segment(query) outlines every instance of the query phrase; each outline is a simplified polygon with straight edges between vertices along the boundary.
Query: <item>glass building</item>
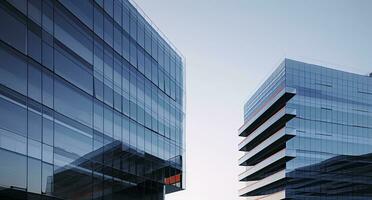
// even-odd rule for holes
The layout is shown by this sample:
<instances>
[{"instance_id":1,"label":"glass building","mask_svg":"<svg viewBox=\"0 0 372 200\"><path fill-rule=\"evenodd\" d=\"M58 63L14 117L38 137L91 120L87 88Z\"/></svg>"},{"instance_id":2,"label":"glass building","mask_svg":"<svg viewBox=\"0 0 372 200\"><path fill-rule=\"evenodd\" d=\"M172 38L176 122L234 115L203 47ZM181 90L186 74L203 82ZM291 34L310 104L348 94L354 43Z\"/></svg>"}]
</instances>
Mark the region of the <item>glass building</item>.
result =
<instances>
[{"instance_id":1,"label":"glass building","mask_svg":"<svg viewBox=\"0 0 372 200\"><path fill-rule=\"evenodd\" d=\"M184 152L185 96L184 87L184 58L152 23L135 4L126 0L3 0L0 3L0 199L94 199L163 200L165 194L185 189Z\"/></svg>"},{"instance_id":2,"label":"glass building","mask_svg":"<svg viewBox=\"0 0 372 200\"><path fill-rule=\"evenodd\" d=\"M340 71L306 63L285 59L275 71L262 85L247 102L244 107L244 124L239 130L239 136L245 137L239 145L239 150L244 152L238 163L246 168L239 176L239 180L246 184L238 193L246 199L256 199L265 200L280 199L309 200L372 199L372 75L366 76Z\"/></svg>"}]
</instances>

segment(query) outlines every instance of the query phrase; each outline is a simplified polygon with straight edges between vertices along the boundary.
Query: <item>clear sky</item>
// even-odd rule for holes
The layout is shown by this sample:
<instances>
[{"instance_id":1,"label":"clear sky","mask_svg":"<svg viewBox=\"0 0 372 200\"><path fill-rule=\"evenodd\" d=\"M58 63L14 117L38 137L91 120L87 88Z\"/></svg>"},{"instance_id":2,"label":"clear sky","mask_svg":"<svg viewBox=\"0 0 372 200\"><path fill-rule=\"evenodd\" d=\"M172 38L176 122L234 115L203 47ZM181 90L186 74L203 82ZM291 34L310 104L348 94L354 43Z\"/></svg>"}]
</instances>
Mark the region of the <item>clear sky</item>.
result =
<instances>
[{"instance_id":1,"label":"clear sky","mask_svg":"<svg viewBox=\"0 0 372 200\"><path fill-rule=\"evenodd\" d=\"M134 0L186 57L187 94L186 129L187 167L186 190L168 195L166 200L238 200L238 174L244 169L237 166L240 154L236 147L241 140L237 135L237 129L243 124L243 104L271 72L286 57L348 71L364 74L372 71L372 0L311 0L254 0Z\"/></svg>"}]
</instances>

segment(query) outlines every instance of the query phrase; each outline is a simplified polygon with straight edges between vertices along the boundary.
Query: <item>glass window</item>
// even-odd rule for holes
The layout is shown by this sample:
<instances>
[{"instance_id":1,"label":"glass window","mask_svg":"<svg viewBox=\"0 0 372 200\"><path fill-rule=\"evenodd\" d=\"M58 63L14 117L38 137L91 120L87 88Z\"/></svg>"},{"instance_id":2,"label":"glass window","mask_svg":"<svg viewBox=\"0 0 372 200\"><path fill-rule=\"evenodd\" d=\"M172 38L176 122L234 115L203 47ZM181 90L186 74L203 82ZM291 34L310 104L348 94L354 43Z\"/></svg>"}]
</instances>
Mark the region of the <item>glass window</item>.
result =
<instances>
[{"instance_id":1,"label":"glass window","mask_svg":"<svg viewBox=\"0 0 372 200\"><path fill-rule=\"evenodd\" d=\"M8 2L14 6L24 14L27 15L27 1L25 0L7 0Z\"/></svg>"},{"instance_id":2,"label":"glass window","mask_svg":"<svg viewBox=\"0 0 372 200\"><path fill-rule=\"evenodd\" d=\"M41 25L41 0L28 0L28 17L36 23L40 25Z\"/></svg>"},{"instance_id":3,"label":"glass window","mask_svg":"<svg viewBox=\"0 0 372 200\"><path fill-rule=\"evenodd\" d=\"M12 89L25 95L27 95L27 65L25 61L19 57L16 53L0 44L0 83Z\"/></svg>"},{"instance_id":4,"label":"glass window","mask_svg":"<svg viewBox=\"0 0 372 200\"><path fill-rule=\"evenodd\" d=\"M131 13L130 18L130 34L132 38L136 40L137 38L137 16L133 13Z\"/></svg>"},{"instance_id":5,"label":"glass window","mask_svg":"<svg viewBox=\"0 0 372 200\"><path fill-rule=\"evenodd\" d=\"M54 138L53 127L54 126L53 123L52 118L49 116L45 117L43 117L43 143L50 144L48 145L53 145Z\"/></svg>"},{"instance_id":6,"label":"glass window","mask_svg":"<svg viewBox=\"0 0 372 200\"><path fill-rule=\"evenodd\" d=\"M112 137L113 133L113 112L111 108L105 105L104 108L104 133L109 136Z\"/></svg>"},{"instance_id":7,"label":"glass window","mask_svg":"<svg viewBox=\"0 0 372 200\"><path fill-rule=\"evenodd\" d=\"M0 27L4 27L0 29L0 39L11 45L24 53L26 53L26 40L27 30L25 22L19 19L15 12L10 11L12 10L6 9L2 6L0 6Z\"/></svg>"},{"instance_id":8,"label":"glass window","mask_svg":"<svg viewBox=\"0 0 372 200\"><path fill-rule=\"evenodd\" d=\"M130 53L130 44L129 40L130 41L129 37L125 32L123 35L123 46L122 44L123 48L123 52L122 54L124 58L128 61L129 61Z\"/></svg>"},{"instance_id":9,"label":"glass window","mask_svg":"<svg viewBox=\"0 0 372 200\"><path fill-rule=\"evenodd\" d=\"M25 137L22 136L11 132L4 129L0 128L0 147L4 149L26 155L27 151L26 146L27 142Z\"/></svg>"},{"instance_id":10,"label":"glass window","mask_svg":"<svg viewBox=\"0 0 372 200\"><path fill-rule=\"evenodd\" d=\"M65 0L60 2L65 6L76 16L84 23L89 27L92 28L93 26L93 6L91 2L92 1L83 1L69 0Z\"/></svg>"},{"instance_id":11,"label":"glass window","mask_svg":"<svg viewBox=\"0 0 372 200\"><path fill-rule=\"evenodd\" d=\"M95 5L94 8L94 32L103 39L103 15L102 11L99 7Z\"/></svg>"},{"instance_id":12,"label":"glass window","mask_svg":"<svg viewBox=\"0 0 372 200\"><path fill-rule=\"evenodd\" d=\"M106 45L104 49L104 78L110 80L111 83L113 79L113 52L111 48Z\"/></svg>"},{"instance_id":13,"label":"glass window","mask_svg":"<svg viewBox=\"0 0 372 200\"><path fill-rule=\"evenodd\" d=\"M61 148L65 151L70 153L72 155L68 155L64 154L63 156L68 156L70 159L75 160L87 154L92 151L92 142L93 140L92 133L88 131L88 129L83 130L79 128L63 122L59 122L55 124L55 147Z\"/></svg>"},{"instance_id":14,"label":"glass window","mask_svg":"<svg viewBox=\"0 0 372 200\"><path fill-rule=\"evenodd\" d=\"M103 82L102 82L96 78L94 78L94 88L95 92L94 94L96 98L102 101L103 101Z\"/></svg>"},{"instance_id":15,"label":"glass window","mask_svg":"<svg viewBox=\"0 0 372 200\"><path fill-rule=\"evenodd\" d=\"M28 138L31 138L38 141L41 141L42 122L42 118L41 117L39 108L36 109L38 110L30 109L28 111Z\"/></svg>"},{"instance_id":16,"label":"glass window","mask_svg":"<svg viewBox=\"0 0 372 200\"><path fill-rule=\"evenodd\" d=\"M84 62L86 61L81 60L77 57L68 53L68 52L61 48L57 46L55 50L55 72L67 80L80 88L90 94L93 95L93 77L91 73L91 66L87 65L89 64Z\"/></svg>"},{"instance_id":17,"label":"glass window","mask_svg":"<svg viewBox=\"0 0 372 200\"><path fill-rule=\"evenodd\" d=\"M42 7L42 25L43 29L47 31L49 33L53 35L53 16L53 6L52 2L43 0L42 3L43 4Z\"/></svg>"},{"instance_id":18,"label":"glass window","mask_svg":"<svg viewBox=\"0 0 372 200\"><path fill-rule=\"evenodd\" d=\"M28 55L34 59L39 62L41 62L41 40L41 30L40 28L29 25L28 38L27 43L28 41Z\"/></svg>"},{"instance_id":19,"label":"glass window","mask_svg":"<svg viewBox=\"0 0 372 200\"><path fill-rule=\"evenodd\" d=\"M130 41L130 62L133 66L137 67L137 46L136 42L132 39Z\"/></svg>"},{"instance_id":20,"label":"glass window","mask_svg":"<svg viewBox=\"0 0 372 200\"><path fill-rule=\"evenodd\" d=\"M114 16L113 13L113 0L105 0L104 3L104 8L108 14L112 17Z\"/></svg>"},{"instance_id":21,"label":"glass window","mask_svg":"<svg viewBox=\"0 0 372 200\"><path fill-rule=\"evenodd\" d=\"M104 38L105 42L109 44L112 48L113 46L113 22L112 18L111 18L106 14L104 14Z\"/></svg>"},{"instance_id":22,"label":"glass window","mask_svg":"<svg viewBox=\"0 0 372 200\"><path fill-rule=\"evenodd\" d=\"M104 85L104 102L110 106L112 107L113 105L113 92L112 85L110 88L107 84L107 81Z\"/></svg>"},{"instance_id":23,"label":"glass window","mask_svg":"<svg viewBox=\"0 0 372 200\"><path fill-rule=\"evenodd\" d=\"M127 33L129 34L129 26L130 22L129 11L127 7L123 7L122 20L122 26Z\"/></svg>"},{"instance_id":24,"label":"glass window","mask_svg":"<svg viewBox=\"0 0 372 200\"><path fill-rule=\"evenodd\" d=\"M90 127L92 127L92 118L93 114L92 107L93 109L92 102L92 98L87 95L79 91L78 89L64 81L60 79L56 79L55 86L55 107L56 111L57 111Z\"/></svg>"},{"instance_id":25,"label":"glass window","mask_svg":"<svg viewBox=\"0 0 372 200\"><path fill-rule=\"evenodd\" d=\"M30 139L28 139L28 156L31 157L38 159L41 159L42 154L41 151L41 143L37 141Z\"/></svg>"},{"instance_id":26,"label":"glass window","mask_svg":"<svg viewBox=\"0 0 372 200\"><path fill-rule=\"evenodd\" d=\"M122 139L123 143L128 144L129 144L129 121L128 117L124 116L122 118Z\"/></svg>"},{"instance_id":27,"label":"glass window","mask_svg":"<svg viewBox=\"0 0 372 200\"><path fill-rule=\"evenodd\" d=\"M45 144L42 145L43 150L41 151L43 151L42 156L42 160L45 162L53 164L53 147Z\"/></svg>"},{"instance_id":28,"label":"glass window","mask_svg":"<svg viewBox=\"0 0 372 200\"><path fill-rule=\"evenodd\" d=\"M0 98L0 127L3 129L25 136L27 136L27 112L25 108L10 101Z\"/></svg>"},{"instance_id":29,"label":"glass window","mask_svg":"<svg viewBox=\"0 0 372 200\"><path fill-rule=\"evenodd\" d=\"M52 190L53 176L53 165L48 164L46 163L42 163L42 193L50 195L52 194Z\"/></svg>"},{"instance_id":30,"label":"glass window","mask_svg":"<svg viewBox=\"0 0 372 200\"><path fill-rule=\"evenodd\" d=\"M27 187L27 191L30 192L40 194L41 192L41 162L42 161L31 158L28 158L28 170Z\"/></svg>"},{"instance_id":31,"label":"glass window","mask_svg":"<svg viewBox=\"0 0 372 200\"><path fill-rule=\"evenodd\" d=\"M120 26L122 23L122 6L123 8L122 2L118 1L114 1L114 19Z\"/></svg>"},{"instance_id":32,"label":"glass window","mask_svg":"<svg viewBox=\"0 0 372 200\"><path fill-rule=\"evenodd\" d=\"M94 103L94 129L99 130L97 131L103 132L103 103L99 101L95 100Z\"/></svg>"},{"instance_id":33,"label":"glass window","mask_svg":"<svg viewBox=\"0 0 372 200\"><path fill-rule=\"evenodd\" d=\"M93 57L93 43L92 34L88 29L77 22L70 16L66 12L62 11L61 7L57 6L55 10L56 10L55 14L55 37L59 40L65 45L87 61L87 62L92 63Z\"/></svg>"},{"instance_id":34,"label":"glass window","mask_svg":"<svg viewBox=\"0 0 372 200\"><path fill-rule=\"evenodd\" d=\"M115 140L121 141L121 134L122 128L121 129L122 124L121 126L122 121L121 118L121 114L119 112L115 111L114 112L114 132L113 136Z\"/></svg>"},{"instance_id":35,"label":"glass window","mask_svg":"<svg viewBox=\"0 0 372 200\"><path fill-rule=\"evenodd\" d=\"M145 72L145 68L144 64L145 66L144 50L142 48L138 48L138 69L143 75Z\"/></svg>"},{"instance_id":36,"label":"glass window","mask_svg":"<svg viewBox=\"0 0 372 200\"><path fill-rule=\"evenodd\" d=\"M114 48L116 52L121 53L122 53L122 40L121 42L122 38L122 35L120 27L116 24L115 23L114 30Z\"/></svg>"},{"instance_id":37,"label":"glass window","mask_svg":"<svg viewBox=\"0 0 372 200\"><path fill-rule=\"evenodd\" d=\"M39 102L41 102L41 91L42 77L40 67L36 63L32 62L30 62L28 68L28 96L33 99Z\"/></svg>"},{"instance_id":38,"label":"glass window","mask_svg":"<svg viewBox=\"0 0 372 200\"><path fill-rule=\"evenodd\" d=\"M52 71L54 70L54 56L53 52L54 52L52 47L48 44L44 42L42 42L42 64L48 68Z\"/></svg>"},{"instance_id":39,"label":"glass window","mask_svg":"<svg viewBox=\"0 0 372 200\"><path fill-rule=\"evenodd\" d=\"M42 78L42 94L43 104L51 108L53 108L54 102L54 87L53 74L47 70L44 69L43 71Z\"/></svg>"},{"instance_id":40,"label":"glass window","mask_svg":"<svg viewBox=\"0 0 372 200\"><path fill-rule=\"evenodd\" d=\"M0 157L3 161L7 161L6 162L2 162L0 166L0 185L7 186L12 186L21 188L26 189L27 171L27 157L16 153L11 152L6 150L0 149Z\"/></svg>"}]
</instances>

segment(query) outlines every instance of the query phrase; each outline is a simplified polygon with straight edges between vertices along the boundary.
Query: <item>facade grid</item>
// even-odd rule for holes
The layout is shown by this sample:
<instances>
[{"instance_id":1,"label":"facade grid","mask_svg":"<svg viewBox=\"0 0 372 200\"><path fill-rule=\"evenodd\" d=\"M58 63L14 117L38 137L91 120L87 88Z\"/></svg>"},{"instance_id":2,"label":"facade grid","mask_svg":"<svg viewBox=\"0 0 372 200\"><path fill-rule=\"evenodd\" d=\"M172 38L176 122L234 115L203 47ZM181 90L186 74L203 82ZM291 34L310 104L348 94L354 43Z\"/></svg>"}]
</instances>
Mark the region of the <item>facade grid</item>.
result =
<instances>
[{"instance_id":1,"label":"facade grid","mask_svg":"<svg viewBox=\"0 0 372 200\"><path fill-rule=\"evenodd\" d=\"M365 76L305 63L289 59L285 59L282 63L247 102L244 107L244 124L239 130L239 135L245 138L239 145L239 150L245 152L239 160L239 164L245 167L245 171L239 175L239 179L247 185L240 190L240 195L248 199L355 199L371 199L372 193L371 171L372 135L372 77Z\"/></svg>"},{"instance_id":2,"label":"facade grid","mask_svg":"<svg viewBox=\"0 0 372 200\"><path fill-rule=\"evenodd\" d=\"M185 188L184 153L184 120L185 116L184 65L184 58L138 11L128 0L5 0L0 2L0 157L0 198L13 199L105 199L162 200L165 194L181 190Z\"/></svg>"}]
</instances>

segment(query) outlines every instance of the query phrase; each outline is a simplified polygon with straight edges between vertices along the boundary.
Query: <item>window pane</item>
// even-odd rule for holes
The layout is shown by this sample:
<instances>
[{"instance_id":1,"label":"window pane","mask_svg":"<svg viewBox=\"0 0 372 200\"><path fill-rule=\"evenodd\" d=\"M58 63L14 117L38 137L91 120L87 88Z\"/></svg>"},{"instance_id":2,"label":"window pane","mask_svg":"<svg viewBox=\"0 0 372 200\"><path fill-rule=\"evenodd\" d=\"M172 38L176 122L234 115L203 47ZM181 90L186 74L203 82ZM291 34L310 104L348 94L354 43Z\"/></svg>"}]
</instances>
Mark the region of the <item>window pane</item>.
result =
<instances>
[{"instance_id":1,"label":"window pane","mask_svg":"<svg viewBox=\"0 0 372 200\"><path fill-rule=\"evenodd\" d=\"M6 130L25 136L27 136L27 112L25 108L18 105L2 98L0 98L0 127Z\"/></svg>"},{"instance_id":2,"label":"window pane","mask_svg":"<svg viewBox=\"0 0 372 200\"><path fill-rule=\"evenodd\" d=\"M84 23L89 27L92 28L93 26L93 20L92 22L93 16L93 6L91 2L92 1L85 1L77 0L79 1L73 0L65 0L60 2L64 5L76 16Z\"/></svg>"},{"instance_id":3,"label":"window pane","mask_svg":"<svg viewBox=\"0 0 372 200\"><path fill-rule=\"evenodd\" d=\"M91 66L90 66L82 60L68 53L68 52L57 46L56 50L55 51L55 69L56 73L60 75L67 80L85 91L90 94L93 95L93 77L91 73Z\"/></svg>"},{"instance_id":4,"label":"window pane","mask_svg":"<svg viewBox=\"0 0 372 200\"><path fill-rule=\"evenodd\" d=\"M28 112L28 138L31 138L38 141L42 141L41 140L42 119L40 114L40 110L33 110L29 109Z\"/></svg>"},{"instance_id":5,"label":"window pane","mask_svg":"<svg viewBox=\"0 0 372 200\"><path fill-rule=\"evenodd\" d=\"M43 93L42 91L43 104L51 108L53 108L54 98L54 87L53 74L47 70L43 70L42 79L42 87Z\"/></svg>"},{"instance_id":6,"label":"window pane","mask_svg":"<svg viewBox=\"0 0 372 200\"><path fill-rule=\"evenodd\" d=\"M27 65L25 61L19 57L16 53L11 50L7 48L4 48L4 45L0 44L0 83L12 89L25 95L27 95Z\"/></svg>"},{"instance_id":7,"label":"window pane","mask_svg":"<svg viewBox=\"0 0 372 200\"><path fill-rule=\"evenodd\" d=\"M10 152L6 150L0 149L0 157L3 161L7 161L6 162L2 162L0 166L0 185L9 186L13 186L26 189L27 171L27 157L14 153Z\"/></svg>"},{"instance_id":8,"label":"window pane","mask_svg":"<svg viewBox=\"0 0 372 200\"><path fill-rule=\"evenodd\" d=\"M64 81L60 79L56 79L55 84L55 109L59 112L64 114L69 117L78 121L92 128L92 102L91 97L83 93L73 86L70 85Z\"/></svg>"},{"instance_id":9,"label":"window pane","mask_svg":"<svg viewBox=\"0 0 372 200\"><path fill-rule=\"evenodd\" d=\"M6 8L3 7L3 5L0 5L0 27L4 27L0 29L0 39L11 45L24 53L26 53L26 36L27 31L25 22L22 22L15 14L15 13Z\"/></svg>"},{"instance_id":10,"label":"window pane","mask_svg":"<svg viewBox=\"0 0 372 200\"><path fill-rule=\"evenodd\" d=\"M41 162L42 161L31 158L28 158L28 176L27 183L28 181L27 187L27 191L29 192L41 194Z\"/></svg>"},{"instance_id":11,"label":"window pane","mask_svg":"<svg viewBox=\"0 0 372 200\"><path fill-rule=\"evenodd\" d=\"M26 138L17 134L11 132L4 129L0 128L0 147L4 149L26 155L27 151L27 147L26 149L27 143Z\"/></svg>"},{"instance_id":12,"label":"window pane","mask_svg":"<svg viewBox=\"0 0 372 200\"><path fill-rule=\"evenodd\" d=\"M74 20L64 11L62 11L63 8L57 6L55 10L55 33L55 37L72 50L87 61L87 62L92 63L93 53L92 55L93 49L93 43L92 34L80 24Z\"/></svg>"},{"instance_id":13,"label":"window pane","mask_svg":"<svg viewBox=\"0 0 372 200\"><path fill-rule=\"evenodd\" d=\"M41 80L42 82L41 73L39 66L34 66L37 64L35 63L29 63L28 70L28 96L39 102L41 102Z\"/></svg>"}]
</instances>

